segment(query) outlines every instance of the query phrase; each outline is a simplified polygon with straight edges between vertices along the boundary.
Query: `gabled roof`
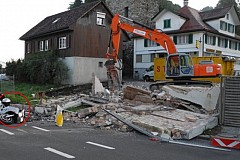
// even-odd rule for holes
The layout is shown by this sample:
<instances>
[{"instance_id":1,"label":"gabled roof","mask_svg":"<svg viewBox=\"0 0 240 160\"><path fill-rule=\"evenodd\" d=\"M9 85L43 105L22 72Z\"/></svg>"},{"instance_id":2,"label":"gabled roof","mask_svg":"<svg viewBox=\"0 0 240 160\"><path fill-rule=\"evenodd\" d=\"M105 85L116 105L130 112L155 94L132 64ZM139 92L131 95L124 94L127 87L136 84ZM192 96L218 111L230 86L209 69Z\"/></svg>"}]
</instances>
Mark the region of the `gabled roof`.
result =
<instances>
[{"instance_id":1,"label":"gabled roof","mask_svg":"<svg viewBox=\"0 0 240 160\"><path fill-rule=\"evenodd\" d=\"M185 6L179 10L179 14L183 16L187 17L187 19L185 23L181 26L180 31L186 31L203 30L215 30L215 29L203 22L202 18L199 13L198 10L192 8L187 6Z\"/></svg>"},{"instance_id":2,"label":"gabled roof","mask_svg":"<svg viewBox=\"0 0 240 160\"><path fill-rule=\"evenodd\" d=\"M165 12L171 12L183 18L187 19L187 17L183 15L178 12L172 11L168 9L164 9L160 11L155 15L153 15L155 16L150 19L153 21L155 21L158 17L160 15Z\"/></svg>"},{"instance_id":3,"label":"gabled roof","mask_svg":"<svg viewBox=\"0 0 240 160\"><path fill-rule=\"evenodd\" d=\"M183 32L200 31L207 31L216 33L220 33L218 31L206 23L206 21L222 18L231 10L233 6L224 7L224 8L210 10L208 11L200 12L197 10L185 5L185 6L181 8L178 12L171 12L181 17L184 17L186 20L179 30L169 31L166 32L171 33L179 33ZM153 17L153 19L158 18L156 17L162 13L167 11L163 10Z\"/></svg>"},{"instance_id":4,"label":"gabled roof","mask_svg":"<svg viewBox=\"0 0 240 160\"><path fill-rule=\"evenodd\" d=\"M229 10L233 7L231 6L228 7L215 9L207 11L201 12L200 11L200 16L201 16L203 21L211 20L216 19L222 18L226 16L225 15L229 12Z\"/></svg>"},{"instance_id":5,"label":"gabled roof","mask_svg":"<svg viewBox=\"0 0 240 160\"><path fill-rule=\"evenodd\" d=\"M101 3L107 8L103 2L99 1L95 1L95 2L83 4L80 6L74 9L63 12L47 17L26 33L22 36L21 35L20 40L24 40L38 36L53 32L64 30L69 28L69 26L76 22L78 18L82 17L91 10L99 4Z\"/></svg>"}]
</instances>

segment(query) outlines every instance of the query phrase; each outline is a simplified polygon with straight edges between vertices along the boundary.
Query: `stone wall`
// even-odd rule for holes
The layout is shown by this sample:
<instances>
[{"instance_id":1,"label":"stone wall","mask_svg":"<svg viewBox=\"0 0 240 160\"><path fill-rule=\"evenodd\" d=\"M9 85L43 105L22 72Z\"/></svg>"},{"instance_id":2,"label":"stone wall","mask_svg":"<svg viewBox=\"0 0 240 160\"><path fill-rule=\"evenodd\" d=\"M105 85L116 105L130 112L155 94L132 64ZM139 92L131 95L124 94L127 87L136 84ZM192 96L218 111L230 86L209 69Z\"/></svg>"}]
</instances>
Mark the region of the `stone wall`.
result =
<instances>
[{"instance_id":1,"label":"stone wall","mask_svg":"<svg viewBox=\"0 0 240 160\"><path fill-rule=\"evenodd\" d=\"M152 1L146 0L106 0L106 3L107 5L113 13L114 14L118 13L119 14L124 16L125 11L125 7L128 7L128 16L129 18L147 25L150 24L151 18L156 15L159 11L159 9L158 0L150 0Z\"/></svg>"},{"instance_id":2,"label":"stone wall","mask_svg":"<svg viewBox=\"0 0 240 160\"><path fill-rule=\"evenodd\" d=\"M132 19L143 24L151 27L154 28L154 24L151 22L151 18L153 18L159 11L159 6L157 2L159 0L150 0L152 1L146 0L105 0L105 1L107 5L113 13L114 14L118 13L119 14L125 16L125 7L128 7L128 18ZM133 40L129 41L131 42L125 43L125 54L123 60L123 65L125 66L123 72L123 78L125 77L132 78L134 73L133 72ZM129 21L126 23L133 25ZM134 35L130 34L128 35L131 37ZM123 20L122 20L120 21L125 21Z\"/></svg>"}]
</instances>

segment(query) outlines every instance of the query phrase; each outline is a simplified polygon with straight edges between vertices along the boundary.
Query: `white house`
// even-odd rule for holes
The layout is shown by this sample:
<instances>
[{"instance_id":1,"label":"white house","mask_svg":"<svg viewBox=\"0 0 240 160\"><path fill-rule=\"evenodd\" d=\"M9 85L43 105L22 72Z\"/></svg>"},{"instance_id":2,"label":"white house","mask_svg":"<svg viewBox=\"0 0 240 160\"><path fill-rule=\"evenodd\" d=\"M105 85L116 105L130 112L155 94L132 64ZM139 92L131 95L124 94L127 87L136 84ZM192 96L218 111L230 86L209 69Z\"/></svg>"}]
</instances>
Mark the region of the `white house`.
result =
<instances>
[{"instance_id":1,"label":"white house","mask_svg":"<svg viewBox=\"0 0 240 160\"><path fill-rule=\"evenodd\" d=\"M237 63L239 63L240 59L240 36L236 35L235 30L236 26L240 25L240 21L234 6L202 12L197 11L197 10L190 7L186 4L186 5L180 9L177 13L164 9L152 18L152 20L155 24L156 29L160 30L170 36L173 40L176 46L178 52L182 52L190 54L192 56L229 56L234 57L238 60ZM153 42L148 40L141 37L136 37L134 40L134 69L135 73L142 75L146 68L150 67L153 63L154 57L160 57L164 56L167 52L160 46Z\"/></svg>"}]
</instances>

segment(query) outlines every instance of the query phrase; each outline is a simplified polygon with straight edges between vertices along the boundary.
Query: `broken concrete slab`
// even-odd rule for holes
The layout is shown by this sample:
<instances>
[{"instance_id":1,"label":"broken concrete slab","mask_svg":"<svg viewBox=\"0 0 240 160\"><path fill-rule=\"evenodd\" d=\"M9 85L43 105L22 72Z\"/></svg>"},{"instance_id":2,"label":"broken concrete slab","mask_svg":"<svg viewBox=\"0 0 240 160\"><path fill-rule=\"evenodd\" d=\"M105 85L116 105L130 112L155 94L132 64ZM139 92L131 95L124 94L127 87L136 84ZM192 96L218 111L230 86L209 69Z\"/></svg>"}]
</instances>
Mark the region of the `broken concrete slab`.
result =
<instances>
[{"instance_id":1,"label":"broken concrete slab","mask_svg":"<svg viewBox=\"0 0 240 160\"><path fill-rule=\"evenodd\" d=\"M105 91L105 89L99 79L99 78L96 77L94 73L92 74L93 76L93 82L92 89L92 93L95 95L99 93L104 93Z\"/></svg>"},{"instance_id":2,"label":"broken concrete slab","mask_svg":"<svg viewBox=\"0 0 240 160\"><path fill-rule=\"evenodd\" d=\"M199 105L203 108L208 111L212 111L216 109L216 107L218 100L220 92L220 88L219 85L215 85L212 87L196 87L171 85L167 85L162 87L162 89L170 95L174 97L188 101Z\"/></svg>"},{"instance_id":3,"label":"broken concrete slab","mask_svg":"<svg viewBox=\"0 0 240 160\"><path fill-rule=\"evenodd\" d=\"M78 99L78 100L68 102L65 104L64 104L62 108L65 109L67 109L73 107L77 107L81 105L82 103L82 99Z\"/></svg>"},{"instance_id":4,"label":"broken concrete slab","mask_svg":"<svg viewBox=\"0 0 240 160\"><path fill-rule=\"evenodd\" d=\"M168 134L174 139L191 139L203 133L205 130L210 129L214 127L218 124L218 120L217 117L214 117L209 115L199 114L187 111L176 109L174 110L167 110L147 112L145 115L127 114L129 112L124 112L118 113L119 116L124 117L124 118L129 120L134 124L146 129L152 132L158 132L160 136L163 133ZM143 110L143 105L139 107ZM136 109L138 107L132 107ZM146 104L146 108L148 107Z\"/></svg>"}]
</instances>

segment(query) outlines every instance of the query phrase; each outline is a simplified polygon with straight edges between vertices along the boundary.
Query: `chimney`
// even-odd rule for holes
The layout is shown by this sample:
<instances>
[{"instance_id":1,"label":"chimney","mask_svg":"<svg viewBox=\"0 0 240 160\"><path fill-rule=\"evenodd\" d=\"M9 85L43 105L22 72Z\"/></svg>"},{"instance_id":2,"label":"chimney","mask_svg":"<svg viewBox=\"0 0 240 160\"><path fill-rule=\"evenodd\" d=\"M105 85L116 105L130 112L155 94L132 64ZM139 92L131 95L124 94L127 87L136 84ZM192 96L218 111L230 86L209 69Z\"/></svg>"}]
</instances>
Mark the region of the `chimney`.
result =
<instances>
[{"instance_id":1,"label":"chimney","mask_svg":"<svg viewBox=\"0 0 240 160\"><path fill-rule=\"evenodd\" d=\"M183 4L184 6L188 6L188 0L183 0Z\"/></svg>"}]
</instances>

